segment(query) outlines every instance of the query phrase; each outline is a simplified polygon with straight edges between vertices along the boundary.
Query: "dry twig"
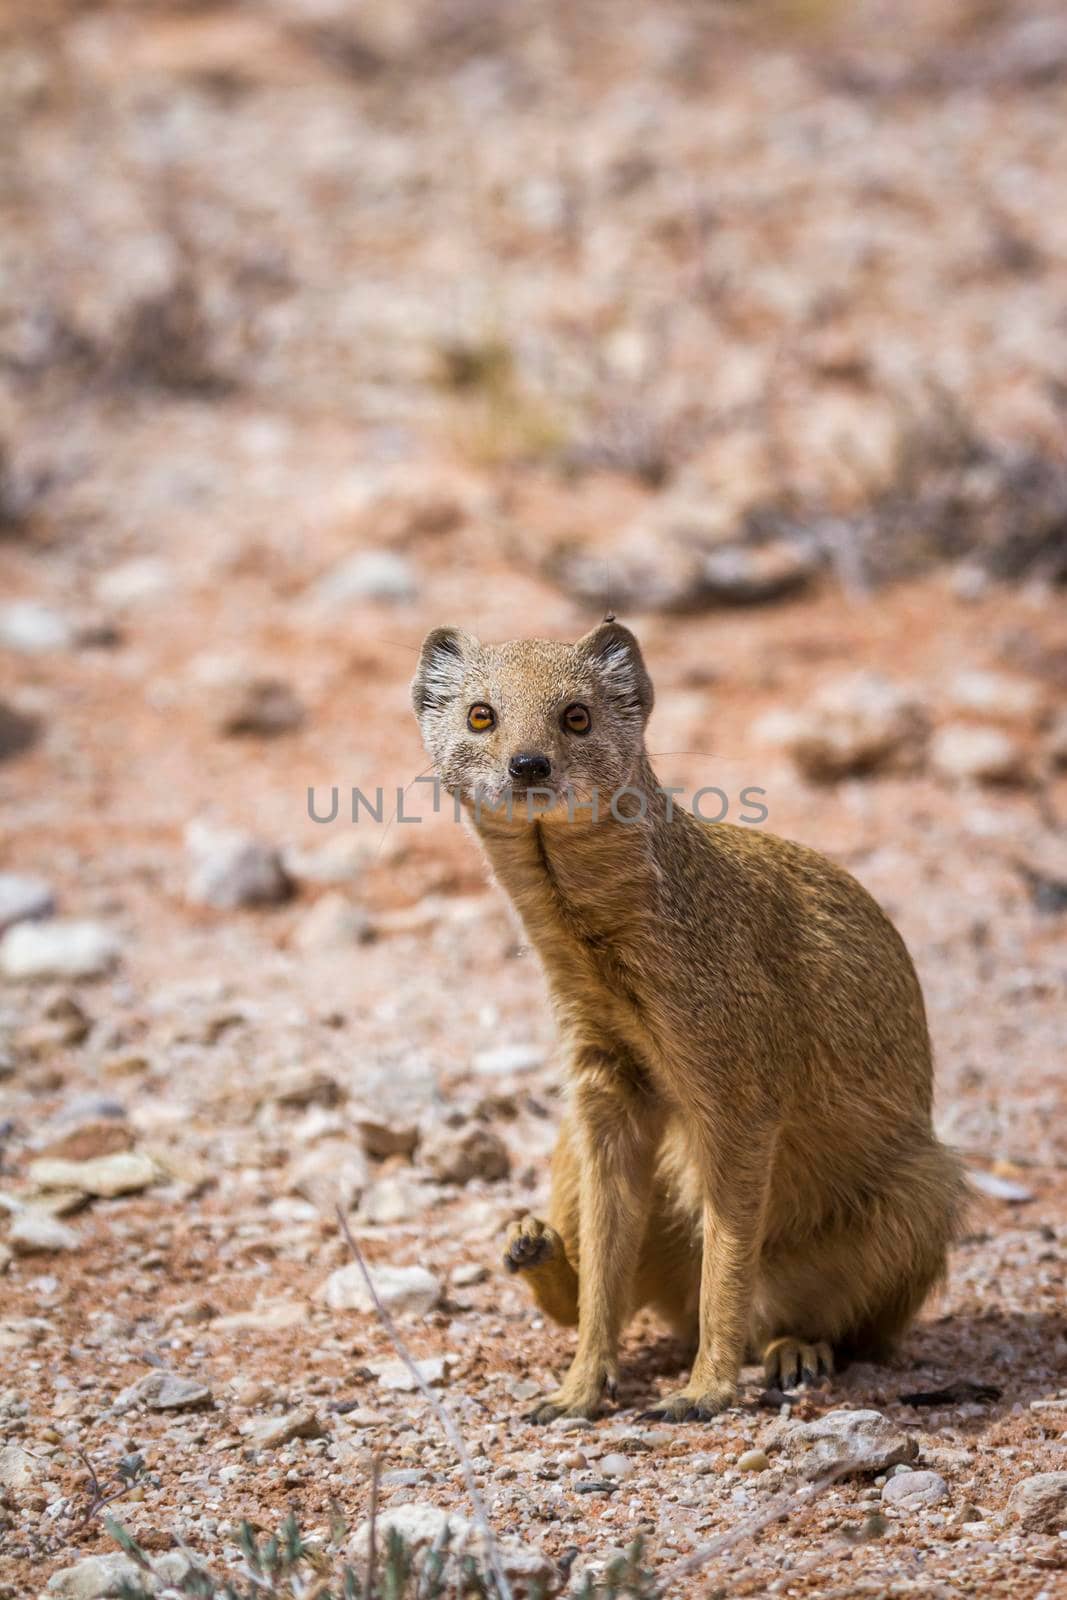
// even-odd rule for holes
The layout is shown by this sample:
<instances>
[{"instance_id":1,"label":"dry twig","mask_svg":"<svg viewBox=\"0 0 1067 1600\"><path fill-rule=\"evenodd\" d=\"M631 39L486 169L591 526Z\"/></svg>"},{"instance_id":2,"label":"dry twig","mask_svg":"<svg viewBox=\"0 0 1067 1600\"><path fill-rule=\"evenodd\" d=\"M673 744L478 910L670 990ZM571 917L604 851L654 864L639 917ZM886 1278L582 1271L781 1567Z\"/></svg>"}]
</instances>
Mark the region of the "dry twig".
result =
<instances>
[{"instance_id":1,"label":"dry twig","mask_svg":"<svg viewBox=\"0 0 1067 1600\"><path fill-rule=\"evenodd\" d=\"M817 1479L782 1492L760 1510L699 1548L667 1570L662 1579L663 1587L698 1570L716 1557L759 1532L765 1527L810 1505L815 1498L843 1476L856 1469L860 1464L852 1460L844 1460Z\"/></svg>"},{"instance_id":2,"label":"dry twig","mask_svg":"<svg viewBox=\"0 0 1067 1600\"><path fill-rule=\"evenodd\" d=\"M395 1348L433 1412L460 1462L475 1521L483 1542L486 1562L494 1581L500 1600L512 1600L511 1590L500 1557L497 1543L488 1519L486 1508L476 1484L470 1457L455 1421L439 1397L434 1394L405 1345L391 1317L381 1301L362 1253L351 1232L342 1208L338 1205L336 1212L341 1231L348 1247L359 1267L378 1317Z\"/></svg>"}]
</instances>

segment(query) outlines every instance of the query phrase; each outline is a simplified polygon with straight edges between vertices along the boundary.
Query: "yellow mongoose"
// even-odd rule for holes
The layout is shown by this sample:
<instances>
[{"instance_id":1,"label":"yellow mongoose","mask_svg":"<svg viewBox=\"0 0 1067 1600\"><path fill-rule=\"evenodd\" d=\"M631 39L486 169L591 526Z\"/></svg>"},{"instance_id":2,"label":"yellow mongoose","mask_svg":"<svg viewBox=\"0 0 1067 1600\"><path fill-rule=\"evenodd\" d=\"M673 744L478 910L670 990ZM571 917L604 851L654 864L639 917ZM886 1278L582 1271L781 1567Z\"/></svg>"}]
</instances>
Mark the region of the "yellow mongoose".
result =
<instances>
[{"instance_id":1,"label":"yellow mongoose","mask_svg":"<svg viewBox=\"0 0 1067 1600\"><path fill-rule=\"evenodd\" d=\"M425 639L411 692L422 735L446 789L459 796L544 965L566 1049L570 1102L555 1151L549 1221L526 1217L510 1233L505 1263L525 1275L542 1310L578 1330L577 1352L561 1388L534 1411L535 1419L592 1414L617 1384L617 1342L628 1317L643 1304L656 1308L696 1347L689 1383L655 1409L672 1420L708 1418L732 1404L746 1350L762 1357L769 1380L784 1387L833 1371L833 1358L888 1349L941 1275L966 1199L960 1168L933 1134L931 1054L920 986L904 943L876 903L848 873L811 850L752 827L703 824L659 789L643 741L654 693L635 637L611 619L572 645L540 639L487 646L455 628L438 628Z\"/></svg>"}]
</instances>

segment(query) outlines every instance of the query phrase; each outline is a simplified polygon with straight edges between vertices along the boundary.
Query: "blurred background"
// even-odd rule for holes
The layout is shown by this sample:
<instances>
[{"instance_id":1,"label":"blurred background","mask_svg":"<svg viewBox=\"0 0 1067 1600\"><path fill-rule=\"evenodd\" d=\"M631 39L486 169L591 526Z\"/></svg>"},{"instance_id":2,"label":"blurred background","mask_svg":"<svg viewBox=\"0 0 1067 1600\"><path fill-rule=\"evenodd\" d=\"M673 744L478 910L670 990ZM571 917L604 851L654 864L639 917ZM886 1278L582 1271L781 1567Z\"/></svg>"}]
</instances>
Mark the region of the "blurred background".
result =
<instances>
[{"instance_id":1,"label":"blurred background","mask_svg":"<svg viewBox=\"0 0 1067 1600\"><path fill-rule=\"evenodd\" d=\"M464 832L412 791L418 827L389 822L397 791L425 767L407 691L424 631L448 621L491 637L579 635L610 608L639 632L659 695L649 739L664 783L765 789L771 829L805 839L847 863L898 918L923 975L940 1063L939 1123L984 1181L989 1214L955 1268L945 1317L918 1347L932 1378L963 1344L1006 1389L1025 1362L1036 1397L1065 1346L1044 1305L1062 1282L1046 1253L1065 1227L1062 1092L1067 964L1067 16L1039 0L612 0L184 0L8 0L0 20L0 930L3 1185L34 1214L58 1209L32 1165L46 1151L147 1153L151 1179L73 1219L82 1255L41 1261L1 1234L13 1307L46 1323L76 1382L109 1384L70 1338L101 1319L129 1363L178 1304L294 1306L239 1336L210 1321L174 1349L210 1378L234 1419L350 1381L350 1348L314 1296L336 1253L331 1216L338 1184L374 1248L393 1260L494 1261L499 1226L543 1191L557 1075L539 978ZM541 1383L567 1336L530 1332L517 1290L470 1287L465 1387ZM470 1169L431 1156L441 1126L490 1138ZM989 1448L1038 1453L1041 1439L1006 1404ZM226 1386L261 1339L273 1380L258 1398ZM350 823L350 786L386 791L383 823ZM44 1429L64 1413L44 1371L26 1401ZM173 1458L213 1447L155 1418ZM71 1494L72 1458L57 1461L37 1494ZM15 1551L52 1560L32 1511ZM293 1494L318 1492L297 1440ZM115 1428L96 1417L83 1440L106 1453ZM303 1367L310 1316L321 1356L311 1380ZM507 1352L494 1344L488 1306L508 1324Z\"/></svg>"}]
</instances>

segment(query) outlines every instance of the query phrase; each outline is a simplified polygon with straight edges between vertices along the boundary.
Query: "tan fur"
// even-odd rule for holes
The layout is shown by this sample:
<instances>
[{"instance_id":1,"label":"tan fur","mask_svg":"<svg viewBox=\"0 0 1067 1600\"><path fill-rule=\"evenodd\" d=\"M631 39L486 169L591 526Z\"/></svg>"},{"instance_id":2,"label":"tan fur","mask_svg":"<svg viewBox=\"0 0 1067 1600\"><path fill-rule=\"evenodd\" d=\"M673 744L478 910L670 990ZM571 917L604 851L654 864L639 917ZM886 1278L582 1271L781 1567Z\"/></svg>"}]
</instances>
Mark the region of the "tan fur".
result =
<instances>
[{"instance_id":1,"label":"tan fur","mask_svg":"<svg viewBox=\"0 0 1067 1600\"><path fill-rule=\"evenodd\" d=\"M578 1330L577 1352L564 1384L534 1415L593 1414L616 1382L618 1337L634 1310L650 1304L697 1350L689 1383L659 1408L669 1417L711 1417L733 1401L746 1348L763 1355L770 1378L783 1384L830 1369L831 1354L878 1354L897 1339L941 1275L966 1197L959 1166L931 1130L931 1050L919 983L901 938L872 898L848 873L809 849L753 827L703 824L659 794L643 741L653 693L635 638L610 621L572 646L541 639L488 647L455 630L436 630L424 644L412 693L425 743L448 789L461 796L495 873L512 898L546 972L566 1052L570 1099L555 1155L549 1222L529 1217L512 1229L505 1262L525 1275L542 1310ZM538 751L552 762L549 792L528 811L519 795L511 819L475 804L478 785L497 800L506 793L508 760L516 751ZM607 809L609 795L628 783L648 797L645 818L619 821ZM592 729L579 737L560 726L561 712L574 701L589 707ZM497 723L487 734L468 731L467 712L476 701L493 707ZM602 793L599 818L567 807L567 795L587 800L596 784ZM633 795L617 808L637 812Z\"/></svg>"}]
</instances>

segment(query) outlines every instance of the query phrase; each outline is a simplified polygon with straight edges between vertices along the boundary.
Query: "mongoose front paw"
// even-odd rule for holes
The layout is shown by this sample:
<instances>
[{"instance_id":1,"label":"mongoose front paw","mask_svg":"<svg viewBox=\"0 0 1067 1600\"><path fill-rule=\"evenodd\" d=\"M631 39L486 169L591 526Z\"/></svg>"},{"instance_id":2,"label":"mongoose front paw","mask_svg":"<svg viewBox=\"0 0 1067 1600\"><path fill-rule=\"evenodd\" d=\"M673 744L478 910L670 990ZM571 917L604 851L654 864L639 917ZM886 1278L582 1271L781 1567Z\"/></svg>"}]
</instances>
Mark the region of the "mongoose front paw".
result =
<instances>
[{"instance_id":1,"label":"mongoose front paw","mask_svg":"<svg viewBox=\"0 0 1067 1600\"><path fill-rule=\"evenodd\" d=\"M615 1399L617 1392L617 1370L612 1366L605 1367L590 1381L583 1378L573 1382L569 1376L560 1389L540 1403L527 1415L526 1420L539 1424L545 1424L561 1416L570 1416L591 1419L598 1414L603 1396Z\"/></svg>"},{"instance_id":2,"label":"mongoose front paw","mask_svg":"<svg viewBox=\"0 0 1067 1600\"><path fill-rule=\"evenodd\" d=\"M702 1389L687 1389L666 1397L641 1415L643 1419L672 1422L707 1421L729 1409L736 1400L736 1385L722 1384Z\"/></svg>"},{"instance_id":3,"label":"mongoose front paw","mask_svg":"<svg viewBox=\"0 0 1067 1600\"><path fill-rule=\"evenodd\" d=\"M508 1230L504 1264L508 1271L513 1273L523 1271L546 1264L554 1258L562 1243L556 1231L537 1217L528 1215L520 1221L513 1223Z\"/></svg>"},{"instance_id":4,"label":"mongoose front paw","mask_svg":"<svg viewBox=\"0 0 1067 1600\"><path fill-rule=\"evenodd\" d=\"M816 1383L820 1378L832 1376L834 1371L833 1353L829 1344L823 1341L810 1343L791 1337L781 1337L771 1342L763 1352L764 1376L768 1385L785 1391L794 1388L801 1382Z\"/></svg>"}]
</instances>

